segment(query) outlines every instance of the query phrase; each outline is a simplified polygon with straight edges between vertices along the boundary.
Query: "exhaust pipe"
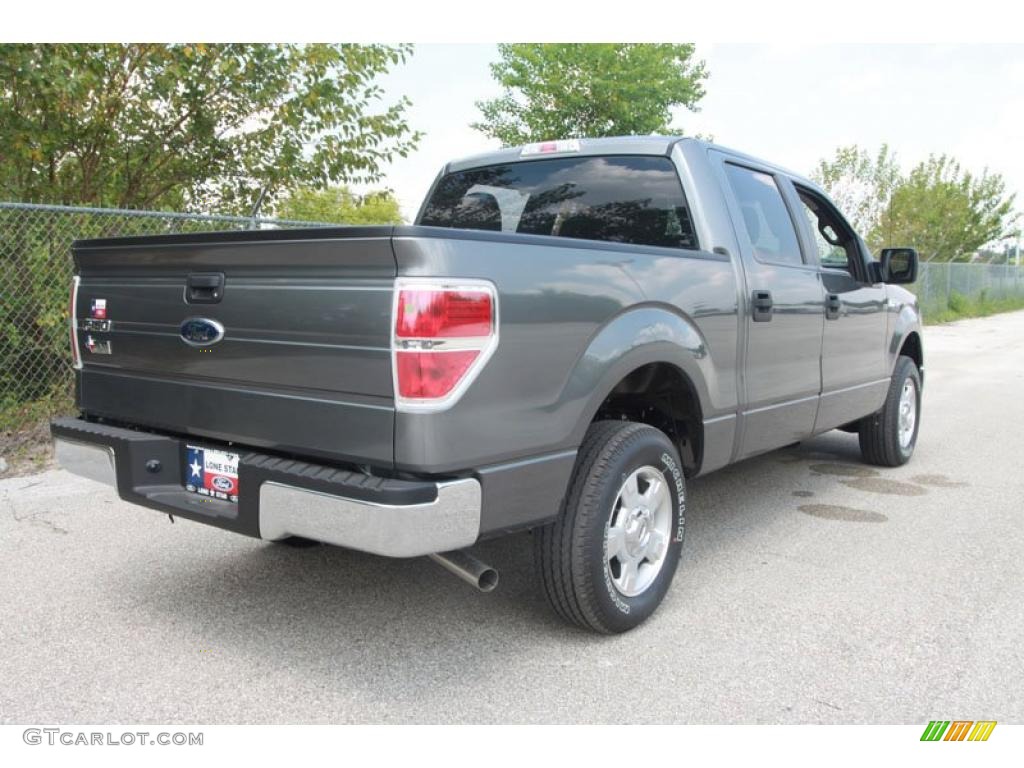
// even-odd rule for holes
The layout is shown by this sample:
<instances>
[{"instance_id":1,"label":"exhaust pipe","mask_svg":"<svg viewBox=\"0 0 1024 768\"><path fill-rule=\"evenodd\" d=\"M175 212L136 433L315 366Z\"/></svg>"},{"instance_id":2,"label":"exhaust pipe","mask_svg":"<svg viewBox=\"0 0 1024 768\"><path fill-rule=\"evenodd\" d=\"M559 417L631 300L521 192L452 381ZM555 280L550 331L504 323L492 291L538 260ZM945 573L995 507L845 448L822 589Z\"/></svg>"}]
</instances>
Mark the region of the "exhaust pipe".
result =
<instances>
[{"instance_id":1,"label":"exhaust pipe","mask_svg":"<svg viewBox=\"0 0 1024 768\"><path fill-rule=\"evenodd\" d=\"M463 550L441 553L428 554L429 558L482 592L492 592L498 584L498 574L495 569L480 561Z\"/></svg>"}]
</instances>

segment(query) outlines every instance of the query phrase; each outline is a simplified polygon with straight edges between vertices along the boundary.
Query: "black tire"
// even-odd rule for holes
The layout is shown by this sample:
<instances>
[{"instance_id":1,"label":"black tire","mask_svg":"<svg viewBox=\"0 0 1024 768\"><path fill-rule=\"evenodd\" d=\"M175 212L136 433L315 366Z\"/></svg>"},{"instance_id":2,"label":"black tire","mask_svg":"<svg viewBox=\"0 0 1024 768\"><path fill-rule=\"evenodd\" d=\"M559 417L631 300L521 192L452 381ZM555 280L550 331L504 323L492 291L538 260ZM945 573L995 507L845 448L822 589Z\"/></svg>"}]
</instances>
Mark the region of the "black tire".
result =
<instances>
[{"instance_id":1,"label":"black tire","mask_svg":"<svg viewBox=\"0 0 1024 768\"><path fill-rule=\"evenodd\" d=\"M862 420L859 429L859 440L863 460L873 465L891 467L901 466L909 461L915 448L920 425L921 405L921 376L915 363L910 357L900 356L897 361L884 405L880 410ZM909 380L916 391L914 425L909 442L902 446L899 437L900 401L904 386Z\"/></svg>"},{"instance_id":2,"label":"black tire","mask_svg":"<svg viewBox=\"0 0 1024 768\"><path fill-rule=\"evenodd\" d=\"M636 627L653 614L667 592L679 562L683 539L685 515L685 489L681 463L676 448L664 433L648 425L619 421L603 421L592 424L579 451L575 468L560 515L554 523L535 531L535 558L545 596L557 614L570 623L603 634L621 633ZM641 593L631 597L617 589L606 561L606 530L612 518L620 490L627 477L645 466L661 471L671 497L671 524L663 561L653 580Z\"/></svg>"}]
</instances>

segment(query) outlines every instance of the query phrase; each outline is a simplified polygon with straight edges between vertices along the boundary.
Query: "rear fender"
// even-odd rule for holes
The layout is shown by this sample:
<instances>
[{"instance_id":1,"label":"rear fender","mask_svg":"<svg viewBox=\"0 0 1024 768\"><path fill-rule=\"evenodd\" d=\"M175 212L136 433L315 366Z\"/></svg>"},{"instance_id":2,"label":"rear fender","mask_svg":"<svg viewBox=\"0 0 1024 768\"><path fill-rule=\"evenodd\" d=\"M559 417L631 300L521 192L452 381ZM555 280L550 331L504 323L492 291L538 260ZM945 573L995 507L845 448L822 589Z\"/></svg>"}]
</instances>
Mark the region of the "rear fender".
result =
<instances>
[{"instance_id":1,"label":"rear fender","mask_svg":"<svg viewBox=\"0 0 1024 768\"><path fill-rule=\"evenodd\" d=\"M633 371L649 363L667 363L675 366L690 380L699 399L702 414L708 412L709 399L708 390L713 383L714 372L705 340L696 325L684 315L663 305L643 305L623 312L606 324L593 338L569 376L563 401L586 400L580 418L572 437L573 444L580 444L598 409L617 384Z\"/></svg>"}]
</instances>

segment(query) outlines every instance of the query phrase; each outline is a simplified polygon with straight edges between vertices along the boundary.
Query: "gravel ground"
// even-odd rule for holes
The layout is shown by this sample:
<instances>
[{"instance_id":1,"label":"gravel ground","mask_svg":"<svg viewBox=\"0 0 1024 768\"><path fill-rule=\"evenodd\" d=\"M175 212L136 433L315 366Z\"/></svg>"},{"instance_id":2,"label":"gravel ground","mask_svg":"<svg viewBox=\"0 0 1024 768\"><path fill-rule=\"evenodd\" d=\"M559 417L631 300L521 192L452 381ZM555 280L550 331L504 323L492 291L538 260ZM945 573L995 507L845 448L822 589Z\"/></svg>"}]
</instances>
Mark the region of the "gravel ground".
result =
<instances>
[{"instance_id":1,"label":"gravel ground","mask_svg":"<svg viewBox=\"0 0 1024 768\"><path fill-rule=\"evenodd\" d=\"M480 595L427 560L394 561L327 547L296 550L248 539L123 504L112 491L58 470L0 481L0 723L485 722L922 723L939 717L1024 722L1024 471L1024 312L927 328L923 424L917 454L907 467L885 471L861 465L855 436L835 432L691 482L687 538L680 571L663 607L647 625L625 636L604 639L561 625L539 598L528 535L485 543L476 552L502 572L498 591Z\"/></svg>"}]
</instances>

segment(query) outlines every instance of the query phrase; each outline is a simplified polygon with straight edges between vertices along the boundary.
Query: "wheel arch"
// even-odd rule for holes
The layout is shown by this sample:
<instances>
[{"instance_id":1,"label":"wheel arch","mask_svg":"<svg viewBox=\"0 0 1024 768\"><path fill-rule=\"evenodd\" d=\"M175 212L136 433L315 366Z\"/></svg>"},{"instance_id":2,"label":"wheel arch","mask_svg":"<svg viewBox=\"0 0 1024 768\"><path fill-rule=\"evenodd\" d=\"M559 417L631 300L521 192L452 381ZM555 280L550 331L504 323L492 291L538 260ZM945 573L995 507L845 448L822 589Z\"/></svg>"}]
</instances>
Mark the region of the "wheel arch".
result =
<instances>
[{"instance_id":1,"label":"wheel arch","mask_svg":"<svg viewBox=\"0 0 1024 768\"><path fill-rule=\"evenodd\" d=\"M917 366L923 382L924 378L924 358L920 316L915 305L906 304L902 307L896 316L889 345L889 371L891 376L899 357L903 355L910 357Z\"/></svg>"},{"instance_id":2,"label":"wheel arch","mask_svg":"<svg viewBox=\"0 0 1024 768\"><path fill-rule=\"evenodd\" d=\"M902 342L899 352L899 356L906 356L911 358L915 363L923 377L924 361L921 334L915 330L908 333Z\"/></svg>"},{"instance_id":3,"label":"wheel arch","mask_svg":"<svg viewBox=\"0 0 1024 768\"><path fill-rule=\"evenodd\" d=\"M579 444L591 423L597 419L622 418L650 424L668 433L678 446L687 475L697 474L702 460L704 443L703 419L709 408L709 380L714 374L706 342L693 321L673 310L656 305L646 305L620 314L596 334L570 376L567 389L588 392L587 401L573 435L573 441Z\"/></svg>"}]
</instances>

